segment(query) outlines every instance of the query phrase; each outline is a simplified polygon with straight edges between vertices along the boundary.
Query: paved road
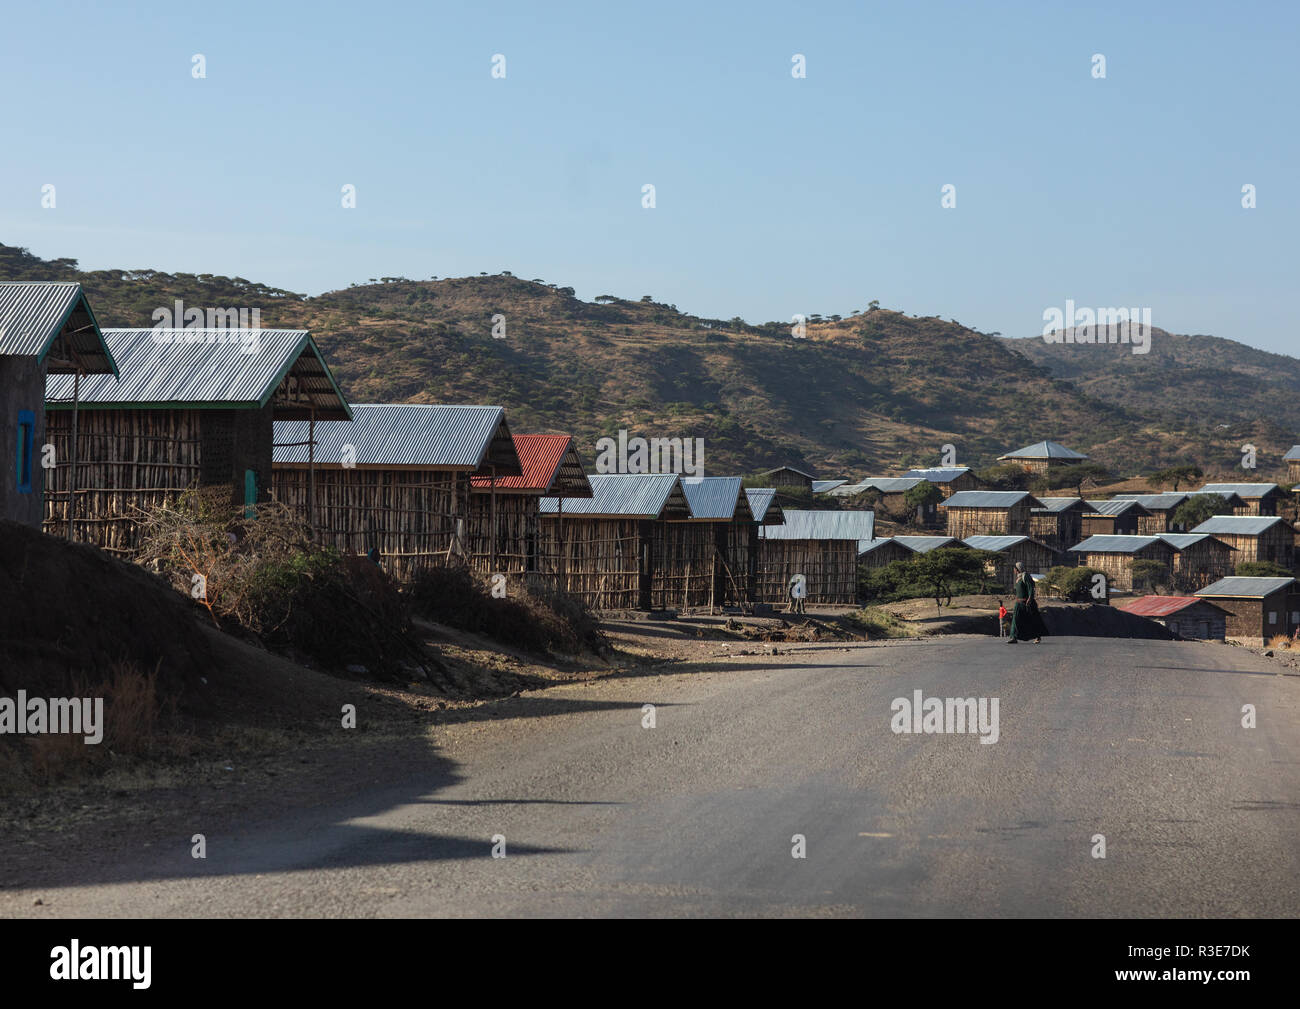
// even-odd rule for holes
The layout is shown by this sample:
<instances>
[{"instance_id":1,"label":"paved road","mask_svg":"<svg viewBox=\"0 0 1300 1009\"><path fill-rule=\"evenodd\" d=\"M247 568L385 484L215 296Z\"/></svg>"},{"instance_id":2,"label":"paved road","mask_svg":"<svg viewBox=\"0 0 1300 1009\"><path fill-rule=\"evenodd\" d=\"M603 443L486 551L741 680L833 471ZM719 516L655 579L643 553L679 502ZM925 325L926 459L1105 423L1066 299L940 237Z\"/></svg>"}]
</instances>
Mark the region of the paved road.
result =
<instances>
[{"instance_id":1,"label":"paved road","mask_svg":"<svg viewBox=\"0 0 1300 1009\"><path fill-rule=\"evenodd\" d=\"M530 700L531 717L440 729L438 757L400 786L370 793L363 800L234 836L209 836L207 861L191 860L185 837L172 852L100 871L80 885L41 889L46 907L32 908L32 891L0 894L0 913L84 915L441 915L1296 916L1300 909L1300 679L1244 649L1183 643L1064 638L1011 648L986 637L949 639L798 653L769 665L741 659L728 671L611 680L549 691ZM895 734L890 727L892 701L920 689L924 696L998 698L999 739L991 745L970 734ZM641 727L645 702L656 703L656 728ZM490 858L491 837L504 834L506 858ZM1255 705L1258 728L1241 727L1245 704ZM795 834L806 837L806 858L791 857ZM1105 835L1106 858L1093 858L1095 834Z\"/></svg>"}]
</instances>

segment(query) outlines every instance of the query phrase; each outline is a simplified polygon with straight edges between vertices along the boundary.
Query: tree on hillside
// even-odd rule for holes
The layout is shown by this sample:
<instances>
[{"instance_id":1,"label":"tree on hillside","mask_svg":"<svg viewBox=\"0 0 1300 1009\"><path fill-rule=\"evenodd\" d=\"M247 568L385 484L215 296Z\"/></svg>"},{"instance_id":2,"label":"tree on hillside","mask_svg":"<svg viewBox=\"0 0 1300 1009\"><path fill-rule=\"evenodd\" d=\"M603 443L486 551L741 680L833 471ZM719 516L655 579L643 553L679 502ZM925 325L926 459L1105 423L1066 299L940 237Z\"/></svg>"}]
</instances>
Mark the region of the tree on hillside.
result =
<instances>
[{"instance_id":1,"label":"tree on hillside","mask_svg":"<svg viewBox=\"0 0 1300 1009\"><path fill-rule=\"evenodd\" d=\"M1049 470L1045 477L1046 486L1050 489L1073 488L1078 496L1083 497L1083 484L1090 480L1100 484L1108 481L1111 475L1105 466L1094 462L1081 462L1054 470Z\"/></svg>"},{"instance_id":2,"label":"tree on hillside","mask_svg":"<svg viewBox=\"0 0 1300 1009\"><path fill-rule=\"evenodd\" d=\"M1185 464L1169 467L1151 474L1150 480L1161 485L1171 484L1174 491L1178 491L1180 482L1198 480L1202 479L1204 474L1200 467L1190 464Z\"/></svg>"},{"instance_id":3,"label":"tree on hillside","mask_svg":"<svg viewBox=\"0 0 1300 1009\"><path fill-rule=\"evenodd\" d=\"M977 472L975 476L992 490L1027 490L1030 476L1020 465L1013 463L1006 463L992 466Z\"/></svg>"},{"instance_id":4,"label":"tree on hillside","mask_svg":"<svg viewBox=\"0 0 1300 1009\"><path fill-rule=\"evenodd\" d=\"M1198 494L1190 497L1176 508L1172 516L1173 523L1181 526L1189 531L1214 515L1231 514L1231 509L1223 496L1216 494Z\"/></svg>"}]
</instances>

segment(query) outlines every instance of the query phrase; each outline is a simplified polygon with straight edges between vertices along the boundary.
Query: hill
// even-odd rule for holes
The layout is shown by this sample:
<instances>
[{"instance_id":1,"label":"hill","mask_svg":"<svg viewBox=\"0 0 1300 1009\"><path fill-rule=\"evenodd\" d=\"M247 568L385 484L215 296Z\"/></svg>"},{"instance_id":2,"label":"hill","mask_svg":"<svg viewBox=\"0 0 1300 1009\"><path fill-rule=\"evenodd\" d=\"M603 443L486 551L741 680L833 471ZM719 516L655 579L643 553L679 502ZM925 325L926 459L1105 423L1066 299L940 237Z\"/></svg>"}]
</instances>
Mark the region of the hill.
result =
<instances>
[{"instance_id":1,"label":"hill","mask_svg":"<svg viewBox=\"0 0 1300 1009\"><path fill-rule=\"evenodd\" d=\"M421 281L390 277L311 298L237 278L143 270L80 271L73 259L43 260L0 244L0 279L79 279L86 287L103 326L151 326L153 310L181 299L190 307L259 307L263 325L310 327L352 401L477 402L505 405L515 431L572 431L587 464L594 461L596 439L624 428L632 434L705 438L706 473L751 472L789 462L825 475L860 476L938 461L943 444L955 445L959 461L981 467L1008 449L1049 437L1080 449L1124 476L1187 460L1230 472L1243 440L1254 440L1264 460L1291 445L1300 414L1283 404L1288 388L1259 351L1213 337L1179 338L1208 344L1155 341L1148 361L1173 361L1186 381L1181 393L1161 393L1155 368L1112 363L1124 392L1086 368L1036 353L1027 341L1010 341L947 321L883 309L808 323L806 339L792 337L789 323L699 318L660 302L605 296L584 303L571 288L504 275ZM1230 408L1215 381L1221 372L1232 391ZM493 316L504 316L505 338L493 338ZM1283 358L1291 372L1300 383L1300 362Z\"/></svg>"}]
</instances>

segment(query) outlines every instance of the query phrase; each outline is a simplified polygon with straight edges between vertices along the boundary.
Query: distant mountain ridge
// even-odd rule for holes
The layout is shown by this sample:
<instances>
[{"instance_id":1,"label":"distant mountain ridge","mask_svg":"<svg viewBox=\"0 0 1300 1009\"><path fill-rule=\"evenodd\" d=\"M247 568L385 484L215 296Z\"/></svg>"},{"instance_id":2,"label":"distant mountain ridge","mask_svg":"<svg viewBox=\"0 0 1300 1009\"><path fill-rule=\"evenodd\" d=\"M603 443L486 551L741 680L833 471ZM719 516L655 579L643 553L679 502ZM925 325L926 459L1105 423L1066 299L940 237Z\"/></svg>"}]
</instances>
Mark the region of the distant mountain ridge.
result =
<instances>
[{"instance_id":1,"label":"distant mountain ridge","mask_svg":"<svg viewBox=\"0 0 1300 1009\"><path fill-rule=\"evenodd\" d=\"M859 478L938 462L945 444L954 445L959 462L984 467L1005 451L1048 438L1082 451L1124 477L1188 460L1229 475L1238 464L1243 441L1257 445L1261 476L1275 466L1300 429L1300 362L1211 336L1181 337L1154 330L1150 354L1132 355L1127 347L1058 345L981 333L952 322L882 309L807 324L806 338L793 337L789 323L703 319L647 298L578 300L570 288L502 275L423 281L394 278L309 297L240 278L133 270L80 271L72 259L43 260L15 247L0 245L0 279L75 279L83 283L102 326L150 326L155 308L170 308L178 298L190 307L257 307L264 326L310 328L351 400L359 402L454 402L502 404L516 432L571 432L588 467L594 462L596 440L624 429L632 435L704 438L707 474L750 473L789 462L825 476Z\"/></svg>"}]
</instances>

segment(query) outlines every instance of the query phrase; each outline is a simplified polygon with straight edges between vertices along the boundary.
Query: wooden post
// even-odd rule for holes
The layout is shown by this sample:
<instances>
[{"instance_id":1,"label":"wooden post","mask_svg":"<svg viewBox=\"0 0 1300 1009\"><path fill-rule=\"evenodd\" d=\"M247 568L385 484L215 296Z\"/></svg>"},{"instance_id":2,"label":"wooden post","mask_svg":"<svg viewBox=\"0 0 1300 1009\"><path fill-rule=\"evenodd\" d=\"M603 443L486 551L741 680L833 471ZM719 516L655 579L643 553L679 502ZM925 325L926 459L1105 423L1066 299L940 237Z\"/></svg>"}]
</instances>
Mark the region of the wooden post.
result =
<instances>
[{"instance_id":1,"label":"wooden post","mask_svg":"<svg viewBox=\"0 0 1300 1009\"><path fill-rule=\"evenodd\" d=\"M77 479L78 453L78 431L79 391L81 372L79 364L75 371L74 382L74 397L72 413L70 454L67 539L71 542L74 538L74 531Z\"/></svg>"},{"instance_id":2,"label":"wooden post","mask_svg":"<svg viewBox=\"0 0 1300 1009\"><path fill-rule=\"evenodd\" d=\"M491 540L489 550L489 561L490 573L496 573L497 538L498 534L497 521L498 523L495 484L497 469L496 464L492 464L490 478L490 522Z\"/></svg>"},{"instance_id":3,"label":"wooden post","mask_svg":"<svg viewBox=\"0 0 1300 1009\"><path fill-rule=\"evenodd\" d=\"M309 454L308 516L309 526L314 540L316 535L314 450L315 444L315 410L314 403L310 406L309 429L309 438L308 442Z\"/></svg>"}]
</instances>

